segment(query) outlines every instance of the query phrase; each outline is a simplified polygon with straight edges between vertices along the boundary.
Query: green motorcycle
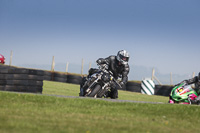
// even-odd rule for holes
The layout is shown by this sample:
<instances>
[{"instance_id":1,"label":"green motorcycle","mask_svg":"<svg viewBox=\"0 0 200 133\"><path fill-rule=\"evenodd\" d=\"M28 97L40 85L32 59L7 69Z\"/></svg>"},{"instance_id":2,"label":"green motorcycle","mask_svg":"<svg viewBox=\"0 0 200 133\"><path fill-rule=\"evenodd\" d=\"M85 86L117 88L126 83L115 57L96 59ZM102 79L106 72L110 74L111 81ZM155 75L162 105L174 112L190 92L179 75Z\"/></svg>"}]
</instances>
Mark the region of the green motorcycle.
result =
<instances>
[{"instance_id":1,"label":"green motorcycle","mask_svg":"<svg viewBox=\"0 0 200 133\"><path fill-rule=\"evenodd\" d=\"M175 86L172 90L170 94L169 103L175 104L173 103L186 104L192 104L192 101L196 100L194 99L197 98L198 95L197 92L191 87L192 86L185 83L181 83L181 84Z\"/></svg>"}]
</instances>

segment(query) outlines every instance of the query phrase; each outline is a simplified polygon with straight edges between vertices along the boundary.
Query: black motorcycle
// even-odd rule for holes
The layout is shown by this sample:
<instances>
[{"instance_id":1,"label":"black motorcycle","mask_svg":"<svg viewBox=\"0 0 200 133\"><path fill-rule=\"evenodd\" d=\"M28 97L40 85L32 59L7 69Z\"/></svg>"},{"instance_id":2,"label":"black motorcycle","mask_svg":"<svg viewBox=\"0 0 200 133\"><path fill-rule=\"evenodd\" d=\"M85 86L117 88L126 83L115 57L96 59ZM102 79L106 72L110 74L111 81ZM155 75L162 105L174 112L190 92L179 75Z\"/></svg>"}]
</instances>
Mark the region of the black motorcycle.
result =
<instances>
[{"instance_id":1,"label":"black motorcycle","mask_svg":"<svg viewBox=\"0 0 200 133\"><path fill-rule=\"evenodd\" d=\"M108 69L108 65L106 64L101 65L97 64L99 67L99 69L93 69L94 72L89 76L80 89L80 91L79 95L82 96L89 97L102 98L103 96L105 99L113 86L116 87L116 83L120 88L122 88L120 84L118 82L113 76L113 73L109 70Z\"/></svg>"}]
</instances>

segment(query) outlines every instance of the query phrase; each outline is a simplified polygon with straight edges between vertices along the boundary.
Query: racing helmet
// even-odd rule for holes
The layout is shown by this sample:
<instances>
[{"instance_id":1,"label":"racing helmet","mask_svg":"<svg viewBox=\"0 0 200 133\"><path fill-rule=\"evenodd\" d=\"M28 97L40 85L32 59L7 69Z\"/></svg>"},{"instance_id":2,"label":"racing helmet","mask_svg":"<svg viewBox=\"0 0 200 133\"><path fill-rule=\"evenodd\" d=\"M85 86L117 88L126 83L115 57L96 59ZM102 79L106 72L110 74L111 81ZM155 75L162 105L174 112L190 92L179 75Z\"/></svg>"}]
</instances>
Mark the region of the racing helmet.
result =
<instances>
[{"instance_id":1,"label":"racing helmet","mask_svg":"<svg viewBox=\"0 0 200 133\"><path fill-rule=\"evenodd\" d=\"M5 64L5 57L4 56L0 54L0 64Z\"/></svg>"},{"instance_id":2,"label":"racing helmet","mask_svg":"<svg viewBox=\"0 0 200 133\"><path fill-rule=\"evenodd\" d=\"M125 50L120 50L117 54L117 59L120 63L126 65L124 64L128 64L129 58L129 53Z\"/></svg>"}]
</instances>

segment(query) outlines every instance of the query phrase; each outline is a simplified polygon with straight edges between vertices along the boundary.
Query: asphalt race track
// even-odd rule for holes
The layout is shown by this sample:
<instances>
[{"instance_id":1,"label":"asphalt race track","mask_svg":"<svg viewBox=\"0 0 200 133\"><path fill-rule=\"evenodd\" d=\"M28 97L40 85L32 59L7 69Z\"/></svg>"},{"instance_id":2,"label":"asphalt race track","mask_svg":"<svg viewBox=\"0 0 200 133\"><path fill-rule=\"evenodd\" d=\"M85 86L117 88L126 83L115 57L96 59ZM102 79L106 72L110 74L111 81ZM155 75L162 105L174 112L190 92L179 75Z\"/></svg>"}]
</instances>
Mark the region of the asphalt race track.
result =
<instances>
[{"instance_id":1,"label":"asphalt race track","mask_svg":"<svg viewBox=\"0 0 200 133\"><path fill-rule=\"evenodd\" d=\"M158 102L151 102L139 101L125 100L111 99L104 98L100 98L86 97L72 96L67 96L59 95L47 94L33 93L19 92L12 92L8 91L6 92L13 93L28 94L36 95L51 96L65 98L72 98L87 99L91 99L102 100L112 102L122 102L137 103L142 103L157 104L166 104L168 103Z\"/></svg>"}]
</instances>

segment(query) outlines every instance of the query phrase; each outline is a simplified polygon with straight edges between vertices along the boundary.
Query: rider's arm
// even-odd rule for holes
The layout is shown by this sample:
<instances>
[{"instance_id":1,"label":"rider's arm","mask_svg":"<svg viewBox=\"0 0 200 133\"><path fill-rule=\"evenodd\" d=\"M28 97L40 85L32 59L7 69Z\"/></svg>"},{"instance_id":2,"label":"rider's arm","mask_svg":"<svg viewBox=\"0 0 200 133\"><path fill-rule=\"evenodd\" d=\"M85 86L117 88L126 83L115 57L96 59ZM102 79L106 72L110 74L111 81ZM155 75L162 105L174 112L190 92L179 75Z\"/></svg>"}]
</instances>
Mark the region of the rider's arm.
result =
<instances>
[{"instance_id":1,"label":"rider's arm","mask_svg":"<svg viewBox=\"0 0 200 133\"><path fill-rule=\"evenodd\" d=\"M125 65L125 68L123 72L122 73L122 84L124 84L125 85L128 81L128 77L129 71L130 69L128 65Z\"/></svg>"},{"instance_id":2,"label":"rider's arm","mask_svg":"<svg viewBox=\"0 0 200 133\"><path fill-rule=\"evenodd\" d=\"M108 63L109 65L110 59L109 58L111 57L106 57L108 58L100 58L95 62L98 62L96 63L100 65L103 64L107 64Z\"/></svg>"},{"instance_id":3,"label":"rider's arm","mask_svg":"<svg viewBox=\"0 0 200 133\"><path fill-rule=\"evenodd\" d=\"M199 82L198 81L198 77L196 75L196 77L186 80L183 81L177 84L176 85L176 86L181 84L184 83L185 83L189 85L195 83Z\"/></svg>"},{"instance_id":4,"label":"rider's arm","mask_svg":"<svg viewBox=\"0 0 200 133\"><path fill-rule=\"evenodd\" d=\"M194 76L196 77L186 80L187 83L190 84L197 83L198 81L198 76Z\"/></svg>"}]
</instances>

